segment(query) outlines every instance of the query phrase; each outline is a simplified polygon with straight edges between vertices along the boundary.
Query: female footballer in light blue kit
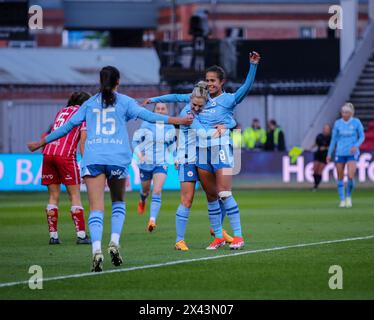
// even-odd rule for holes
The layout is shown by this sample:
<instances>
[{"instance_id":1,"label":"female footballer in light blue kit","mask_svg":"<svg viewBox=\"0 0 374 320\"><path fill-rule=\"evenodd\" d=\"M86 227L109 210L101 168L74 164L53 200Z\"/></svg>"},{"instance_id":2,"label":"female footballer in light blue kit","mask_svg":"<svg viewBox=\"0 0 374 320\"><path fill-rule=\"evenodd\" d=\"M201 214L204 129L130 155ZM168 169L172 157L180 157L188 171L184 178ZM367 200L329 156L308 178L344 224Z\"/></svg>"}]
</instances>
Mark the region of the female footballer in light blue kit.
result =
<instances>
[{"instance_id":1,"label":"female footballer in light blue kit","mask_svg":"<svg viewBox=\"0 0 374 320\"><path fill-rule=\"evenodd\" d=\"M341 111L342 119L336 120L333 128L332 137L328 152L327 162L330 162L332 154L335 150L335 163L338 175L337 186L338 193L340 200L339 207L352 207L352 201L351 196L354 185L354 177L356 170L356 163L359 157L359 148L364 141L365 138L364 131L361 121L357 118L353 117L354 113L354 107L351 103L347 103L342 106ZM346 192L344 186L344 170L347 165L348 171L348 180Z\"/></svg>"},{"instance_id":2,"label":"female footballer in light blue kit","mask_svg":"<svg viewBox=\"0 0 374 320\"><path fill-rule=\"evenodd\" d=\"M207 84L201 80L194 88L190 98L190 102L184 107L180 114L181 117L191 114L195 116L192 124L188 126L184 125L180 126L176 166L179 171L179 176L181 187L181 202L176 213L176 239L175 250L188 251L189 249L185 241L185 233L195 192L195 188L198 177L196 164L197 156L198 131L207 131L207 128L202 125L198 119L198 115L203 109L208 99L208 95ZM237 124L232 117L226 117L224 123L216 125L217 136L223 133L226 128L231 129ZM223 233L228 241L233 240L224 230ZM208 190L213 193L213 197L217 195L217 190Z\"/></svg>"},{"instance_id":3,"label":"female footballer in light blue kit","mask_svg":"<svg viewBox=\"0 0 374 320\"><path fill-rule=\"evenodd\" d=\"M138 214L144 214L146 199L150 193L151 183L153 180L153 187L151 204L150 209L150 216L147 227L148 232L152 232L156 227L156 220L161 207L162 196L162 191L167 175L168 163L170 163L169 157L172 155L171 146L176 140L175 126L161 123L152 123L144 121L138 130L134 133L132 145L135 154L139 160L139 164L141 183L140 199L138 205ZM168 111L167 105L163 103L157 103L153 111L156 113L167 115Z\"/></svg>"},{"instance_id":4,"label":"female footballer in light blue kit","mask_svg":"<svg viewBox=\"0 0 374 320\"><path fill-rule=\"evenodd\" d=\"M81 164L82 168L82 175L85 179L87 187L90 210L89 223L88 221L92 242L92 271L97 272L102 271L104 258L101 249L101 242L103 230L104 200L104 194L106 179L110 190L112 202L111 235L108 251L111 257L112 264L119 266L123 261L119 251L119 241L126 213L124 198L127 173L127 168L131 161L132 155L126 125L127 120L139 118L151 122L159 121L174 124L192 124L192 119L188 117L184 118L179 118L153 113L139 106L134 99L116 92L118 88L120 76L119 72L115 67L107 66L100 71L100 92L89 99L84 103L69 121L40 141L27 144L29 149L33 151L65 135L76 126L86 121L87 137L85 144L85 150Z\"/></svg>"},{"instance_id":5,"label":"female footballer in light blue kit","mask_svg":"<svg viewBox=\"0 0 374 320\"><path fill-rule=\"evenodd\" d=\"M240 215L237 203L232 195L232 169L233 165L232 148L232 144L229 139L215 138L199 139L199 155L197 165L198 169L199 179L208 199L208 209L210 222L216 239L208 246L207 250L214 250L225 245L225 240L223 236L222 229L221 213L218 198L222 200L227 215L234 233L234 237L233 241L230 245L230 249L241 249L244 245L244 240L242 234L240 219ZM250 69L245 82L235 93L231 94L224 92L223 88L225 81L225 74L223 69L217 66L207 69L206 74L206 82L208 83L209 95L209 101L200 114L197 116L200 123L207 126L213 131L215 124L222 122L228 116L233 116L233 111L236 105L240 103L248 93L254 81L258 63L260 59L260 54L253 52L249 54L250 65ZM171 94L163 96L149 99L144 103L155 102L189 102L190 95L185 95ZM218 196L211 197L209 190L217 190ZM200 156L203 153L204 157Z\"/></svg>"}]
</instances>

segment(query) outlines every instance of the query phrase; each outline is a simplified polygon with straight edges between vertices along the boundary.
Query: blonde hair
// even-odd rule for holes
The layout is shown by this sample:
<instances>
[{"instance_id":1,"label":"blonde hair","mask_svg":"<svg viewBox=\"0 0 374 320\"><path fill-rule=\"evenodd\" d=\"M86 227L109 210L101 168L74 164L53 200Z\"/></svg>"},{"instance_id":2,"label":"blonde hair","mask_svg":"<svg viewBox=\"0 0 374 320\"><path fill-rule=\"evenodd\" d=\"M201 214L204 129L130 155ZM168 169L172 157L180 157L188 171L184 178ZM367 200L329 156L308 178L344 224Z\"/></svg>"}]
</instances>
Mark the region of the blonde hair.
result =
<instances>
[{"instance_id":1,"label":"blonde hair","mask_svg":"<svg viewBox=\"0 0 374 320\"><path fill-rule=\"evenodd\" d=\"M351 112L353 116L354 112L354 105L352 103L348 102L346 103L342 106L341 111L344 112L342 111Z\"/></svg>"},{"instance_id":2,"label":"blonde hair","mask_svg":"<svg viewBox=\"0 0 374 320\"><path fill-rule=\"evenodd\" d=\"M192 90L191 98L197 97L198 98L203 98L206 102L208 99L208 86L206 82L204 81L199 81L194 87L193 92Z\"/></svg>"}]
</instances>

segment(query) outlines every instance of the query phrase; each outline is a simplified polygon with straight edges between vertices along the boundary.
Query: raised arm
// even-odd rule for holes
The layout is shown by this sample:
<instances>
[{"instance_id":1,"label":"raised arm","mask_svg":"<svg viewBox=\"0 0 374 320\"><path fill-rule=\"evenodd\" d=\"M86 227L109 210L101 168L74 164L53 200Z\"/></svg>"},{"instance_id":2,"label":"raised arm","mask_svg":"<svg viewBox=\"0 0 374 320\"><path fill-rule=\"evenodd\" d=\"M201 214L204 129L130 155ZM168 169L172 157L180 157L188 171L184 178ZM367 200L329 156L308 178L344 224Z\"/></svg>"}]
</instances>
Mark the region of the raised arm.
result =
<instances>
[{"instance_id":1,"label":"raised arm","mask_svg":"<svg viewBox=\"0 0 374 320\"><path fill-rule=\"evenodd\" d=\"M250 68L245 81L243 85L234 93L235 99L235 103L238 104L247 96L253 84L255 77L257 69L257 65L258 65L260 59L260 55L258 53L254 52L250 54Z\"/></svg>"},{"instance_id":2,"label":"raised arm","mask_svg":"<svg viewBox=\"0 0 374 320\"><path fill-rule=\"evenodd\" d=\"M191 94L166 94L168 95L164 95L150 98L145 101L144 101L143 105L149 104L152 103L169 103L176 102L187 103L191 100L190 99Z\"/></svg>"}]
</instances>

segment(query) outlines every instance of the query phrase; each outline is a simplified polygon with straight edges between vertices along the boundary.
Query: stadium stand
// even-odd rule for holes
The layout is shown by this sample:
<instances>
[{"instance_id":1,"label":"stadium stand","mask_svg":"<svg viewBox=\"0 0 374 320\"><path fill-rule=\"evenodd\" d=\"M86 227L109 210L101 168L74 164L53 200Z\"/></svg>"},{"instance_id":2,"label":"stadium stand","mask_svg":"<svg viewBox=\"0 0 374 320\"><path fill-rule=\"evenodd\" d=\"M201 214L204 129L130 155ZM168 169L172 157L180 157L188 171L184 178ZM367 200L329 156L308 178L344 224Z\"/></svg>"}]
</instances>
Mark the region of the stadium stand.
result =
<instances>
[{"instance_id":1,"label":"stadium stand","mask_svg":"<svg viewBox=\"0 0 374 320\"><path fill-rule=\"evenodd\" d=\"M351 95L350 100L355 106L355 115L361 120L363 124L365 129L368 129L370 121L374 119L374 50L371 56L366 65Z\"/></svg>"}]
</instances>

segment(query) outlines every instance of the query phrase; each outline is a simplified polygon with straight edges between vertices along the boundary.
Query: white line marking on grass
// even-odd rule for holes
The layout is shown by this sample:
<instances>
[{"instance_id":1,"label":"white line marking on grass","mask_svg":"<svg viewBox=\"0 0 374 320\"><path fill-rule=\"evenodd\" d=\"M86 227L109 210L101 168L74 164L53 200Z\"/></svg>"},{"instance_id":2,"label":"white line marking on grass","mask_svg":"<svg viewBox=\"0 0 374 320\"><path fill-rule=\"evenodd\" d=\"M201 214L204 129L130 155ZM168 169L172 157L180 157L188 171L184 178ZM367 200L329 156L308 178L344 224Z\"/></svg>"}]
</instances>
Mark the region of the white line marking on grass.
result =
<instances>
[{"instance_id":1,"label":"white line marking on grass","mask_svg":"<svg viewBox=\"0 0 374 320\"><path fill-rule=\"evenodd\" d=\"M230 254L220 255L205 257L181 260L171 261L163 263L138 266L130 267L128 268L114 269L96 273L91 272L87 273L74 274L61 276L52 277L43 279L43 282L69 279L103 275L105 274L125 272L148 269L152 268L156 268L175 265L193 262L213 260L217 259L243 255L250 254L268 252L277 251L295 248L299 248L315 246L319 245L353 241L363 240L374 239L374 235L370 235L368 236L358 237L324 241L291 245L285 246L252 250L245 251L241 251ZM20 281L4 283L0 283L0 288L5 287L9 287L23 284L27 284L30 282L27 280L25 281Z\"/></svg>"}]
</instances>

